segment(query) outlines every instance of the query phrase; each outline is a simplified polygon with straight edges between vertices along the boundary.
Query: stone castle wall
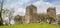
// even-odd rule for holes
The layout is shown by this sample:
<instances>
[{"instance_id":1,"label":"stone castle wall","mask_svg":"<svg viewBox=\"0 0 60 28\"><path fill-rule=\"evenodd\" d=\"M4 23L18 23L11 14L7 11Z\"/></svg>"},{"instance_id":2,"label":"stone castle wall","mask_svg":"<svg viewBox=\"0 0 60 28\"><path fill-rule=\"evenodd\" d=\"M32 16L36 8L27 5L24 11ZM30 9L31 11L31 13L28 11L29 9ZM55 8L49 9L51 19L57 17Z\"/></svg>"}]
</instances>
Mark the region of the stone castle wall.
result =
<instances>
[{"instance_id":1,"label":"stone castle wall","mask_svg":"<svg viewBox=\"0 0 60 28\"><path fill-rule=\"evenodd\" d=\"M56 22L56 8L54 7L55 8L51 7L50 6L47 10L47 13L46 14L42 13L44 14L38 14L37 11L37 7L33 5L30 5L26 7L26 11L23 21L24 24L33 23L39 22L37 23L39 23L43 21L46 22L51 22L49 21L54 22Z\"/></svg>"}]
</instances>

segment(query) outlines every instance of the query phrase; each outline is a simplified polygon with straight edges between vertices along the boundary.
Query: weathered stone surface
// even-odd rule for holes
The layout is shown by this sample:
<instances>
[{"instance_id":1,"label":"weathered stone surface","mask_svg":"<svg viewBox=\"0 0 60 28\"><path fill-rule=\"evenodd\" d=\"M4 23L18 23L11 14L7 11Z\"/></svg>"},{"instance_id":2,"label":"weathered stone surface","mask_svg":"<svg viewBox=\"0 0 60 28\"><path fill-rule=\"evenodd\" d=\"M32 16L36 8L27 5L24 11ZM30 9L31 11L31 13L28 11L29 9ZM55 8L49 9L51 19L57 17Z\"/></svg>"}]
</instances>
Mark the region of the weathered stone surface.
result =
<instances>
[{"instance_id":1,"label":"weathered stone surface","mask_svg":"<svg viewBox=\"0 0 60 28\"><path fill-rule=\"evenodd\" d=\"M36 19L36 15L34 14L37 14L37 7L33 6L35 5L29 5L31 6L27 6L26 9L25 21L25 23L30 23L35 21Z\"/></svg>"},{"instance_id":2,"label":"weathered stone surface","mask_svg":"<svg viewBox=\"0 0 60 28\"><path fill-rule=\"evenodd\" d=\"M55 24L57 19L56 16L56 8L54 7L49 7L47 10L47 14L49 18L51 24L52 23L53 24L54 22Z\"/></svg>"}]
</instances>

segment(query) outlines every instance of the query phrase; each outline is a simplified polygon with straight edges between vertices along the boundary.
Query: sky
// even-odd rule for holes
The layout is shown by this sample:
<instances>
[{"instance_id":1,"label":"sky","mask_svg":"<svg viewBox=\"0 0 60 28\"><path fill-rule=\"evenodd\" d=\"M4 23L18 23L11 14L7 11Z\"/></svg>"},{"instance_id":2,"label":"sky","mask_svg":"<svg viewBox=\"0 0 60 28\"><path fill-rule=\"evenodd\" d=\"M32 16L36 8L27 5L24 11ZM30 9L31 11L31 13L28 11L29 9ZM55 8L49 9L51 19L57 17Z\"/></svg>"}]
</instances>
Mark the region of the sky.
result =
<instances>
[{"instance_id":1,"label":"sky","mask_svg":"<svg viewBox=\"0 0 60 28\"><path fill-rule=\"evenodd\" d=\"M12 15L17 15L18 14L22 16L24 16L25 15L26 7L32 4L37 7L37 12L40 13L44 13L42 12L46 13L47 8L50 7L56 7L56 13L59 14L60 14L60 0L4 0L4 4L3 8L7 8L11 10L13 9L14 10L14 14Z\"/></svg>"}]
</instances>

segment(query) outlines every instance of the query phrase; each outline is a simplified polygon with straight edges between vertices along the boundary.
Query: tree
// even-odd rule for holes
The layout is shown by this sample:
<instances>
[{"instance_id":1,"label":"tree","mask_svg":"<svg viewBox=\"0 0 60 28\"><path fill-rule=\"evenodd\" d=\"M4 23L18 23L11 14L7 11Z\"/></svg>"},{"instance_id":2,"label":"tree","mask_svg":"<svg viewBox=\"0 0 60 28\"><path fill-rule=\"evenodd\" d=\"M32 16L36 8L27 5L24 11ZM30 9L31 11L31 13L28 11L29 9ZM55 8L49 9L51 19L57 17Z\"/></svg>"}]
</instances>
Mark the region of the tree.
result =
<instances>
[{"instance_id":1,"label":"tree","mask_svg":"<svg viewBox=\"0 0 60 28\"><path fill-rule=\"evenodd\" d=\"M60 13L58 16L58 21L60 21Z\"/></svg>"},{"instance_id":2,"label":"tree","mask_svg":"<svg viewBox=\"0 0 60 28\"><path fill-rule=\"evenodd\" d=\"M53 18L49 16L48 15L49 23L50 25Z\"/></svg>"},{"instance_id":3,"label":"tree","mask_svg":"<svg viewBox=\"0 0 60 28\"><path fill-rule=\"evenodd\" d=\"M20 24L22 23L22 17L20 15L16 15L14 19L15 21L15 23Z\"/></svg>"},{"instance_id":4,"label":"tree","mask_svg":"<svg viewBox=\"0 0 60 28\"><path fill-rule=\"evenodd\" d=\"M1 0L0 1L0 26L3 25L2 15L1 12L2 14L3 2L5 1Z\"/></svg>"},{"instance_id":5,"label":"tree","mask_svg":"<svg viewBox=\"0 0 60 28\"><path fill-rule=\"evenodd\" d=\"M12 11L8 9L3 9L2 12L3 23L6 23L3 25L10 24L11 24L11 21L14 20L13 17L13 11ZM8 19L9 20L6 19L7 17Z\"/></svg>"},{"instance_id":6,"label":"tree","mask_svg":"<svg viewBox=\"0 0 60 28\"><path fill-rule=\"evenodd\" d=\"M60 26L60 14L58 14L58 23Z\"/></svg>"},{"instance_id":7,"label":"tree","mask_svg":"<svg viewBox=\"0 0 60 28\"><path fill-rule=\"evenodd\" d=\"M8 25L9 23L9 18L10 10L6 9L4 9L3 8L2 13L3 25Z\"/></svg>"}]
</instances>

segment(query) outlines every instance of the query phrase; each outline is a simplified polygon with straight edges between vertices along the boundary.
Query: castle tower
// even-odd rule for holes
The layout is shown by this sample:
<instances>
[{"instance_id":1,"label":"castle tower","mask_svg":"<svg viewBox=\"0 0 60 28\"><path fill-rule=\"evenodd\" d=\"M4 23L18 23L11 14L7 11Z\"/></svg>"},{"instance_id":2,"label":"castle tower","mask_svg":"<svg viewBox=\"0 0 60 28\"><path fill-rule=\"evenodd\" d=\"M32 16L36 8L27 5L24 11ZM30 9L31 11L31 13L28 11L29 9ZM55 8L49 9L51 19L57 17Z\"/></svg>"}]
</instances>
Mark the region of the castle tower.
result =
<instances>
[{"instance_id":1,"label":"castle tower","mask_svg":"<svg viewBox=\"0 0 60 28\"><path fill-rule=\"evenodd\" d=\"M27 6L26 9L25 19L25 23L30 23L33 19L34 21L34 16L37 12L37 7L33 6L35 5L29 5L31 6Z\"/></svg>"},{"instance_id":2,"label":"castle tower","mask_svg":"<svg viewBox=\"0 0 60 28\"><path fill-rule=\"evenodd\" d=\"M50 23L56 22L56 8L54 7L49 7L47 10L47 14L50 20Z\"/></svg>"}]
</instances>

